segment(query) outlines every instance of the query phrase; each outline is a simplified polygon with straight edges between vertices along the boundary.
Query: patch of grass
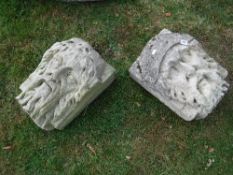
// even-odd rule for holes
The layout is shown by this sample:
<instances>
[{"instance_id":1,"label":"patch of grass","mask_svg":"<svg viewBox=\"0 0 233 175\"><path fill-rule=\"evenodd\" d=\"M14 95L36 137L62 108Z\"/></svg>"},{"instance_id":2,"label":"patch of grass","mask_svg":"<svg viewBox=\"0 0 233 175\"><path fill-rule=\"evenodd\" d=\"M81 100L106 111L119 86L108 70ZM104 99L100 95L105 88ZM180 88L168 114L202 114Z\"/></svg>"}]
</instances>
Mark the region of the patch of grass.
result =
<instances>
[{"instance_id":1,"label":"patch of grass","mask_svg":"<svg viewBox=\"0 0 233 175\"><path fill-rule=\"evenodd\" d=\"M184 122L164 105L129 78L128 69L137 57L148 40L162 29L167 28L173 31L189 33L197 38L212 57L216 58L229 72L229 81L232 87L233 65L233 24L232 20L233 2L229 0L222 1L178 0L108 0L96 3L66 3L42 0L26 1L9 0L0 2L0 174L138 174L159 174L163 175L176 174L183 174L187 175L196 174L219 174L229 175L233 174L233 107L233 93L231 89L208 119L200 121ZM62 131L45 132L41 130L21 111L14 98L19 92L18 87L22 82L36 67L45 51L55 42L71 38L72 37L80 37L91 43L100 53L106 61L117 69L117 80L78 117ZM208 159L216 160L211 166L207 168ZM11 146L11 150L3 150L4 146ZM91 151L88 145L95 149L96 155ZM169 18L164 15L168 12L172 13Z\"/></svg>"}]
</instances>

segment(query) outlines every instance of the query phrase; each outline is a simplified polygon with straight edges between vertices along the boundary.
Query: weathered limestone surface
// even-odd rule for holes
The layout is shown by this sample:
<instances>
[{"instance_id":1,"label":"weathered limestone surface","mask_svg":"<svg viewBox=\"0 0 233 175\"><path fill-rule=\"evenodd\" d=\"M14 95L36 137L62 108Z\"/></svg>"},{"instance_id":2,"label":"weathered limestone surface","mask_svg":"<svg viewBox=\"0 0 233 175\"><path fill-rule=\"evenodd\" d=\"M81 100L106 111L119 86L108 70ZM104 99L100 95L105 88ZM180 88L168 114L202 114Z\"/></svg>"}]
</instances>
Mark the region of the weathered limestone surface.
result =
<instances>
[{"instance_id":1,"label":"weathered limestone surface","mask_svg":"<svg viewBox=\"0 0 233 175\"><path fill-rule=\"evenodd\" d=\"M226 70L222 67L204 51L200 43L191 36L187 34L172 33L170 30L164 29L157 35L148 42L138 59L134 62L129 71L132 78L153 95L156 97L186 121L190 121L194 119L201 119L206 117L212 111L222 98L227 90L228 90L229 84L224 80L228 74Z\"/></svg>"},{"instance_id":2,"label":"weathered limestone surface","mask_svg":"<svg viewBox=\"0 0 233 175\"><path fill-rule=\"evenodd\" d=\"M106 88L109 86L114 79L114 75L115 69L106 63L96 51L86 42L78 38L73 38L69 40L55 43L51 48L46 51L40 63L33 73L21 84L20 89L22 91L20 95L16 97L19 103L25 112L27 112L34 122L40 127L45 130L62 129L69 123L90 103Z\"/></svg>"}]
</instances>

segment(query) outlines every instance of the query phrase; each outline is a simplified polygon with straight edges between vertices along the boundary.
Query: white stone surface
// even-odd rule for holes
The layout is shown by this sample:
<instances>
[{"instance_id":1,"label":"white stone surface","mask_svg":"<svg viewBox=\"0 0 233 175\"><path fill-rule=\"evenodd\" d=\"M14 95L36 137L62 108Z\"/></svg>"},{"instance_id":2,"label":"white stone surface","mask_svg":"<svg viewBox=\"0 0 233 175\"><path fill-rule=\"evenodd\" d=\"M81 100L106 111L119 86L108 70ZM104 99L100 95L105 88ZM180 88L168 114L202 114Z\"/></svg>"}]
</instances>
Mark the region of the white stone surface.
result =
<instances>
[{"instance_id":1,"label":"white stone surface","mask_svg":"<svg viewBox=\"0 0 233 175\"><path fill-rule=\"evenodd\" d=\"M182 118L187 121L205 118L216 106L222 98L227 90L228 90L229 84L224 80L228 74L227 71L205 52L199 42L189 35L185 34L174 33L164 28L160 33L151 39L146 45L138 59L134 62L129 71L132 78L153 95L156 97Z\"/></svg>"},{"instance_id":2,"label":"white stone surface","mask_svg":"<svg viewBox=\"0 0 233 175\"><path fill-rule=\"evenodd\" d=\"M55 43L51 48L46 51L40 63L33 73L21 84L20 89L22 91L20 95L16 97L19 103L25 112L27 112L34 122L40 127L45 130L62 129L68 124L90 103L106 88L109 86L114 79L114 75L115 69L106 63L96 51L86 42L78 38L73 38L69 40Z\"/></svg>"}]
</instances>

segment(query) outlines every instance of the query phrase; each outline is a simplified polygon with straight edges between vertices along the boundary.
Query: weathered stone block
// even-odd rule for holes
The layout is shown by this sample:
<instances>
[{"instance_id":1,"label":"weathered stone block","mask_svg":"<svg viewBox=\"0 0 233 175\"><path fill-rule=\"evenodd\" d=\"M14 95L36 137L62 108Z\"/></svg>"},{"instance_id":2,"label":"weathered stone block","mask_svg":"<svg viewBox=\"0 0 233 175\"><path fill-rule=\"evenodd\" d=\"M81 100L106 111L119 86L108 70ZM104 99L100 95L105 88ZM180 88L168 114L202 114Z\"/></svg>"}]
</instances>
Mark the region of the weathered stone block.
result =
<instances>
[{"instance_id":1,"label":"weathered stone block","mask_svg":"<svg viewBox=\"0 0 233 175\"><path fill-rule=\"evenodd\" d=\"M114 79L114 68L107 64L95 50L86 42L77 38L73 38L69 40L55 43L51 48L46 51L40 63L33 73L21 84L20 89L22 91L20 95L16 97L19 103L25 112L27 112L34 122L40 127L45 130L62 129L68 124L90 103L106 88L109 86Z\"/></svg>"},{"instance_id":2,"label":"weathered stone block","mask_svg":"<svg viewBox=\"0 0 233 175\"><path fill-rule=\"evenodd\" d=\"M222 98L228 89L229 84L224 80L228 74L227 71L205 52L199 42L191 36L187 34L172 33L170 30L164 29L157 35L148 42L138 59L134 62L129 71L132 78L153 95L156 97L182 118L187 121L205 118L212 111Z\"/></svg>"}]
</instances>

